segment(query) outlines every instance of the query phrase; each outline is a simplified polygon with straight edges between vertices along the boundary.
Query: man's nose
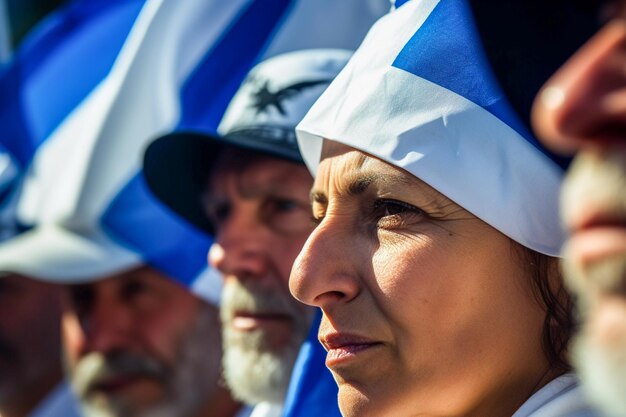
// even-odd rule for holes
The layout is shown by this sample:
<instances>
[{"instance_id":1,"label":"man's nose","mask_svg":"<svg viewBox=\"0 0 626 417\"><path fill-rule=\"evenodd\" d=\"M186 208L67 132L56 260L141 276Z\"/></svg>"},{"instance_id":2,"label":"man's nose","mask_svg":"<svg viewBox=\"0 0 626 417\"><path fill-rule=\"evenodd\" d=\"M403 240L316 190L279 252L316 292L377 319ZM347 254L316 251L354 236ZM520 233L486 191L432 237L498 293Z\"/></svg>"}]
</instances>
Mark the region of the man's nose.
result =
<instances>
[{"instance_id":1,"label":"man's nose","mask_svg":"<svg viewBox=\"0 0 626 417\"><path fill-rule=\"evenodd\" d=\"M105 354L120 350L127 349L138 336L134 333L133 324L132 312L128 306L113 301L99 300L84 314L79 317L79 321L84 334L85 343L85 347L87 351L104 353Z\"/></svg>"},{"instance_id":2,"label":"man's nose","mask_svg":"<svg viewBox=\"0 0 626 417\"><path fill-rule=\"evenodd\" d=\"M567 153L574 153L583 146L626 140L626 20L619 18L610 22L572 56L543 87L535 101L532 114L533 126L537 134L554 150Z\"/></svg>"},{"instance_id":3,"label":"man's nose","mask_svg":"<svg viewBox=\"0 0 626 417\"><path fill-rule=\"evenodd\" d=\"M209 251L208 258L209 264L226 276L242 277L247 275L256 276L263 276L267 267L267 254L269 242L267 228L249 213L235 213L220 225L216 239Z\"/></svg>"}]
</instances>

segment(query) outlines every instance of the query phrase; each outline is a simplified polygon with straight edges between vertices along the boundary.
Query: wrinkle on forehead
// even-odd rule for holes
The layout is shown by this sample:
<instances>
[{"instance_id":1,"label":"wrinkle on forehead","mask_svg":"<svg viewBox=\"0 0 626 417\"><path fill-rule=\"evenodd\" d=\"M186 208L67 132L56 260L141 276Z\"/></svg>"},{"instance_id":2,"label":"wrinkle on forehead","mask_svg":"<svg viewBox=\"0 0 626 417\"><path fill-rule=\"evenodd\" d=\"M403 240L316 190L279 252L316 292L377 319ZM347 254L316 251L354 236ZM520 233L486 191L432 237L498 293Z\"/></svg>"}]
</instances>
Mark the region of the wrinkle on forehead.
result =
<instances>
[{"instance_id":1,"label":"wrinkle on forehead","mask_svg":"<svg viewBox=\"0 0 626 417\"><path fill-rule=\"evenodd\" d=\"M389 192L398 197L429 211L431 216L437 218L475 218L469 212L429 185L405 170L349 146L333 141L325 140L319 170L310 196L312 202L327 205L330 191L338 196L355 197L364 194L371 188L375 188L380 197L384 197Z\"/></svg>"},{"instance_id":2,"label":"wrinkle on forehead","mask_svg":"<svg viewBox=\"0 0 626 417\"><path fill-rule=\"evenodd\" d=\"M355 196L365 193L371 184L382 184L394 182L408 186L412 184L413 175L404 175L389 164L371 155L344 144L329 140L324 140L318 177L328 190L331 181L343 192L350 196ZM314 187L312 195L317 194ZM316 187L319 182L316 180Z\"/></svg>"}]
</instances>

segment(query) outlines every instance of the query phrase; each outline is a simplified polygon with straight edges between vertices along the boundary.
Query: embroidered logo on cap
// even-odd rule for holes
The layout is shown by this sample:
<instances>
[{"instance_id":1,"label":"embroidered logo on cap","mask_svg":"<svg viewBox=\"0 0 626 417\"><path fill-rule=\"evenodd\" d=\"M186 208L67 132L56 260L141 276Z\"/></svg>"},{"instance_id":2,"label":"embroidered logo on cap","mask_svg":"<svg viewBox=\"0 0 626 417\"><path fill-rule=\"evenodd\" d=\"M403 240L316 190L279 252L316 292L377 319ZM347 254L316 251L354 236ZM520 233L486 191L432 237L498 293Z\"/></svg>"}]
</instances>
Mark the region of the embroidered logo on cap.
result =
<instances>
[{"instance_id":1,"label":"embroidered logo on cap","mask_svg":"<svg viewBox=\"0 0 626 417\"><path fill-rule=\"evenodd\" d=\"M269 88L269 81L266 80L260 88L253 94L251 106L256 109L256 114L267 112L270 107L274 106L279 113L284 116L287 115L283 106L283 101L296 95L308 88L323 84L328 84L333 80L329 79L322 80L307 81L294 84L272 92Z\"/></svg>"}]
</instances>

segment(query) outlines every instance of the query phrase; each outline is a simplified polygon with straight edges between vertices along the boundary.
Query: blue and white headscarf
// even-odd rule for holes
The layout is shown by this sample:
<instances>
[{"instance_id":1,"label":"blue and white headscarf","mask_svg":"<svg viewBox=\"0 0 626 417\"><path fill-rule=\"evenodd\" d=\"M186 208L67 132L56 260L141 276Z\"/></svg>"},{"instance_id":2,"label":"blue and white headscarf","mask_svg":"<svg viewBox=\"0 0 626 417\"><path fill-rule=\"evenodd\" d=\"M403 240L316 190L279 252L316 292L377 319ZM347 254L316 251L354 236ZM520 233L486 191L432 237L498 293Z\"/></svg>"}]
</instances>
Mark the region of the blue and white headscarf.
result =
<instances>
[{"instance_id":1,"label":"blue and white headscarf","mask_svg":"<svg viewBox=\"0 0 626 417\"><path fill-rule=\"evenodd\" d=\"M484 221L519 243L536 251L553 256L558 255L564 236L558 216L558 192L563 170L543 152L532 135L516 116L497 83L481 45L467 0L422 0L407 2L375 24L351 60L297 127L299 145L305 161L312 172L317 170L324 138L340 142L370 154L413 174Z\"/></svg>"}]
</instances>

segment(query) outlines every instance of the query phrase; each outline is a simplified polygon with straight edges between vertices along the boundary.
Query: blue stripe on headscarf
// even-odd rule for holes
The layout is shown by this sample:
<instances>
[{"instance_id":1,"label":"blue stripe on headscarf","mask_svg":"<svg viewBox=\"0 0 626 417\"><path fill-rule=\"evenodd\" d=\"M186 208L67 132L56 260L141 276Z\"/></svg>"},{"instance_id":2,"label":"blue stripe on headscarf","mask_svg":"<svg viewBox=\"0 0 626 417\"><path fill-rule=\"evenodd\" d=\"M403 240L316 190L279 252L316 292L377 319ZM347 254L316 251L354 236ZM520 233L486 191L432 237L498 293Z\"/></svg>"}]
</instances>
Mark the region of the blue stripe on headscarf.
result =
<instances>
[{"instance_id":1,"label":"blue stripe on headscarf","mask_svg":"<svg viewBox=\"0 0 626 417\"><path fill-rule=\"evenodd\" d=\"M215 131L231 99L252 66L255 62L286 12L292 4L293 0L255 0L248 7L224 33L222 37L203 59L183 86L181 97L182 101L182 117L178 128L205 131Z\"/></svg>"},{"instance_id":2,"label":"blue stripe on headscarf","mask_svg":"<svg viewBox=\"0 0 626 417\"><path fill-rule=\"evenodd\" d=\"M130 250L141 255L147 263L171 277L186 287L190 286L207 265L206 260L208 250L212 242L211 238L175 215L156 198L149 190L143 175L139 173L118 193L103 215L101 221L104 230L119 243Z\"/></svg>"},{"instance_id":3,"label":"blue stripe on headscarf","mask_svg":"<svg viewBox=\"0 0 626 417\"><path fill-rule=\"evenodd\" d=\"M0 70L0 123L5 146L23 167L29 162L36 148L93 89L109 72L145 0L83 0L71 4L50 15L28 36L12 60ZM99 45L95 50L92 45ZM58 82L65 79L69 82Z\"/></svg>"},{"instance_id":4,"label":"blue stripe on headscarf","mask_svg":"<svg viewBox=\"0 0 626 417\"><path fill-rule=\"evenodd\" d=\"M483 49L480 37L475 25L470 7L466 0L441 0L422 25L399 53L392 65L445 88L475 103L491 113L516 131L535 147L546 155L545 151L515 113L500 88Z\"/></svg>"},{"instance_id":5,"label":"blue stripe on headscarf","mask_svg":"<svg viewBox=\"0 0 626 417\"><path fill-rule=\"evenodd\" d=\"M318 331L322 314L318 308L314 320L306 340L301 348L292 373L291 382L288 392L283 413L283 417L341 417L338 405L338 387L330 372L324 365L326 357L326 352L318 340Z\"/></svg>"},{"instance_id":6,"label":"blue stripe on headscarf","mask_svg":"<svg viewBox=\"0 0 626 417\"><path fill-rule=\"evenodd\" d=\"M410 0L396 0L394 4L396 9L400 7L404 4L408 2Z\"/></svg>"}]
</instances>

